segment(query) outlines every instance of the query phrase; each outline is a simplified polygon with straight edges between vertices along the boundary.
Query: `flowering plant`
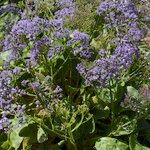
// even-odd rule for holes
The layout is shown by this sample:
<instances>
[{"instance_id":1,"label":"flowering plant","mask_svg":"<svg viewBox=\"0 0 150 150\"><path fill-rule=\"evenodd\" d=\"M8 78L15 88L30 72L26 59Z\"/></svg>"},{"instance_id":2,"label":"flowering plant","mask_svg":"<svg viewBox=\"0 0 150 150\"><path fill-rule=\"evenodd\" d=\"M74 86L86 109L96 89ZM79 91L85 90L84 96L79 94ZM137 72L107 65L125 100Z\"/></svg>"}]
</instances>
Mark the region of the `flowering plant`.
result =
<instances>
[{"instance_id":1,"label":"flowering plant","mask_svg":"<svg viewBox=\"0 0 150 150\"><path fill-rule=\"evenodd\" d=\"M150 11L149 8L150 3L145 0L136 1L132 0L106 0L102 1L98 4L96 0L92 2L68 0L55 0L31 1L18 1L15 5L4 3L2 7L2 16L1 20L5 21L0 25L1 33L1 43L0 90L0 127L1 149L16 149L30 150L34 149L51 150L59 149L76 150L84 149L109 150L113 149L118 150L123 150L150 149L149 132L150 107L149 66L149 51L150 46L146 40L149 35L148 16ZM87 8L88 16L81 12L80 8ZM83 25L79 24L80 21L84 21ZM89 20L89 25L86 21Z\"/></svg>"}]
</instances>

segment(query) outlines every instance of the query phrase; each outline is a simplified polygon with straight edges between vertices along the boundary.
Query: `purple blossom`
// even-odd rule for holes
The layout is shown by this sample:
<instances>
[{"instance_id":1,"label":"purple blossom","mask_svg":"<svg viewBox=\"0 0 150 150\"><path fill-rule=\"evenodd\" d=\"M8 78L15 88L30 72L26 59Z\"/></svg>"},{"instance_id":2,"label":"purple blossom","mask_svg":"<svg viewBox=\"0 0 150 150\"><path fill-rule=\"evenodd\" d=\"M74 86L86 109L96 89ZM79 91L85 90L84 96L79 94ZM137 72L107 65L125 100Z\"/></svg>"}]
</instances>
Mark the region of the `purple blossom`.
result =
<instances>
[{"instance_id":1,"label":"purple blossom","mask_svg":"<svg viewBox=\"0 0 150 150\"><path fill-rule=\"evenodd\" d=\"M7 131L9 126L10 126L10 121L7 117L2 115L1 119L0 120L0 130L4 130L6 132Z\"/></svg>"},{"instance_id":2,"label":"purple blossom","mask_svg":"<svg viewBox=\"0 0 150 150\"><path fill-rule=\"evenodd\" d=\"M111 58L101 59L97 60L95 65L87 70L85 77L85 83L89 85L103 86L107 86L109 82L112 78L115 79L117 79L119 72L119 67L115 58L114 60L113 57Z\"/></svg>"},{"instance_id":3,"label":"purple blossom","mask_svg":"<svg viewBox=\"0 0 150 150\"><path fill-rule=\"evenodd\" d=\"M68 38L71 32L70 30L66 29L58 29L60 30L56 30L54 33L54 37L59 38Z\"/></svg>"},{"instance_id":4,"label":"purple blossom","mask_svg":"<svg viewBox=\"0 0 150 150\"><path fill-rule=\"evenodd\" d=\"M59 6L59 10L55 12L56 17L58 18L73 17L75 12L75 2L74 4L73 0L59 0L57 3L58 8Z\"/></svg>"},{"instance_id":5,"label":"purple blossom","mask_svg":"<svg viewBox=\"0 0 150 150\"><path fill-rule=\"evenodd\" d=\"M12 81L13 77L15 74L13 71L9 70L4 70L0 72L0 107L2 114L1 118L0 119L0 130L2 130L7 131L11 126L12 119L9 119L9 115L13 116L17 114L18 116L18 117L22 115L24 111L24 107L20 105L16 102L18 96L22 96L22 94L25 94L25 91L16 87L15 87L12 85Z\"/></svg>"},{"instance_id":6,"label":"purple blossom","mask_svg":"<svg viewBox=\"0 0 150 150\"><path fill-rule=\"evenodd\" d=\"M100 16L101 15L105 16L105 19L108 24L109 25L115 27L119 26L123 26L124 24L128 24L128 22L130 22L132 20L136 21L138 18L138 11L137 11L135 6L133 2L130 0L122 0L116 1L106 0L102 2L101 2L98 8L97 7L97 12Z\"/></svg>"},{"instance_id":7,"label":"purple blossom","mask_svg":"<svg viewBox=\"0 0 150 150\"><path fill-rule=\"evenodd\" d=\"M54 91L52 91L56 94L58 94L62 92L63 91L61 87L57 85Z\"/></svg>"},{"instance_id":8,"label":"purple blossom","mask_svg":"<svg viewBox=\"0 0 150 150\"><path fill-rule=\"evenodd\" d=\"M90 57L91 59L92 53L91 51L87 49L88 50L83 50L80 52L80 56L83 58L89 59Z\"/></svg>"},{"instance_id":9,"label":"purple blossom","mask_svg":"<svg viewBox=\"0 0 150 150\"><path fill-rule=\"evenodd\" d=\"M10 61L15 60L17 60L21 58L22 52L28 45L28 44L30 40L33 44L33 45L30 51L30 60L28 60L28 65L32 65L33 66L37 65L38 59L41 52L42 46L51 46L49 45L53 42L52 41L50 37L45 35L45 36L38 40L36 40L37 36L41 33L47 32L53 28L54 30L58 30L62 29L63 24L63 20L61 19L46 20L38 17L34 17L33 19L24 19L17 22L13 27L10 34L8 35L4 41L4 50L11 50L11 53L7 59L6 63L4 64L8 65Z\"/></svg>"},{"instance_id":10,"label":"purple blossom","mask_svg":"<svg viewBox=\"0 0 150 150\"><path fill-rule=\"evenodd\" d=\"M37 81L33 82L32 81L31 85L34 90L37 91L39 90L41 86L39 82Z\"/></svg>"},{"instance_id":11,"label":"purple blossom","mask_svg":"<svg viewBox=\"0 0 150 150\"><path fill-rule=\"evenodd\" d=\"M131 39L135 41L139 41L144 37L144 33L145 34L143 30L141 30L137 25L133 26L133 25L129 28L128 33L128 35L133 38Z\"/></svg>"},{"instance_id":12,"label":"purple blossom","mask_svg":"<svg viewBox=\"0 0 150 150\"><path fill-rule=\"evenodd\" d=\"M21 85L25 87L28 86L29 82L29 80L23 80L21 83Z\"/></svg>"},{"instance_id":13,"label":"purple blossom","mask_svg":"<svg viewBox=\"0 0 150 150\"><path fill-rule=\"evenodd\" d=\"M36 37L39 33L40 31L41 33L39 25L41 22L41 20L39 20L36 18L32 20L26 19L18 21L17 24L14 25L11 32L12 32L12 35L16 36L25 35L30 38L32 38Z\"/></svg>"},{"instance_id":14,"label":"purple blossom","mask_svg":"<svg viewBox=\"0 0 150 150\"><path fill-rule=\"evenodd\" d=\"M59 19L48 20L44 20L44 26L47 28L53 28L60 29L64 26L63 25L64 22L62 18L57 18Z\"/></svg>"},{"instance_id":15,"label":"purple blossom","mask_svg":"<svg viewBox=\"0 0 150 150\"><path fill-rule=\"evenodd\" d=\"M62 93L63 91L61 87L57 85L54 91L53 90L54 96L55 97L58 99L62 98Z\"/></svg>"},{"instance_id":16,"label":"purple blossom","mask_svg":"<svg viewBox=\"0 0 150 150\"><path fill-rule=\"evenodd\" d=\"M134 60L139 58L139 52L137 42L142 38L143 38L144 34L139 25L138 18L138 12L134 4L131 0L122 0L116 1L106 0L102 2L101 2L98 8L97 7L97 12L98 14L103 16L105 20L107 25L111 27L117 27L118 29L116 36L117 35L119 39L119 40L116 44L116 48L115 48L113 53L111 54L105 53L107 52L103 50L99 51L100 58L93 62L93 66L87 69L86 70L84 66L80 65L77 67L79 72L84 78L87 85L93 85L100 86L104 87L108 85L108 84L111 79L119 80L121 76L122 72L126 70L133 64ZM129 29L126 33L123 31L124 27Z\"/></svg>"},{"instance_id":17,"label":"purple blossom","mask_svg":"<svg viewBox=\"0 0 150 150\"><path fill-rule=\"evenodd\" d=\"M13 74L17 75L18 74L21 72L21 68L19 67L15 67L13 70Z\"/></svg>"},{"instance_id":18,"label":"purple blossom","mask_svg":"<svg viewBox=\"0 0 150 150\"><path fill-rule=\"evenodd\" d=\"M74 0L58 0L57 5L60 7L67 7L74 6Z\"/></svg>"},{"instance_id":19,"label":"purple blossom","mask_svg":"<svg viewBox=\"0 0 150 150\"><path fill-rule=\"evenodd\" d=\"M63 50L63 47L61 46L57 46L50 48L50 50L48 52L48 58L51 60L52 59Z\"/></svg>"},{"instance_id":20,"label":"purple blossom","mask_svg":"<svg viewBox=\"0 0 150 150\"><path fill-rule=\"evenodd\" d=\"M105 57L106 55L106 50L102 49L97 53L102 57Z\"/></svg>"},{"instance_id":21,"label":"purple blossom","mask_svg":"<svg viewBox=\"0 0 150 150\"><path fill-rule=\"evenodd\" d=\"M85 75L86 73L86 68L80 63L81 64L77 64L76 68L78 72L82 75Z\"/></svg>"},{"instance_id":22,"label":"purple blossom","mask_svg":"<svg viewBox=\"0 0 150 150\"><path fill-rule=\"evenodd\" d=\"M60 10L59 10L55 13L56 17L61 18L67 17L68 16L72 17L74 14L75 8L74 7L70 7L68 8L64 8Z\"/></svg>"},{"instance_id":23,"label":"purple blossom","mask_svg":"<svg viewBox=\"0 0 150 150\"><path fill-rule=\"evenodd\" d=\"M73 35L71 35L73 40L77 42L88 43L90 39L89 35L86 34L78 31L76 30L71 34Z\"/></svg>"},{"instance_id":24,"label":"purple blossom","mask_svg":"<svg viewBox=\"0 0 150 150\"><path fill-rule=\"evenodd\" d=\"M4 7L1 7L0 10L0 15L2 15L2 14L7 12L8 13L13 12L14 13L18 13L16 14L21 15L22 14L21 10L16 6L18 5L16 5L12 3L13 4L9 4Z\"/></svg>"},{"instance_id":25,"label":"purple blossom","mask_svg":"<svg viewBox=\"0 0 150 150\"><path fill-rule=\"evenodd\" d=\"M95 86L93 85L105 87L108 86L110 80L112 79L119 80L122 72L123 71L127 69L132 65L134 57L135 55L135 58L138 58L138 50L137 46L124 37L121 41L116 44L118 44L113 54L108 57L104 56L107 55L109 55L104 51L106 50L101 50L100 53L100 59L97 59L93 64L93 66L87 69L82 65L80 63L77 67L78 72L83 76L87 85L90 85Z\"/></svg>"},{"instance_id":26,"label":"purple blossom","mask_svg":"<svg viewBox=\"0 0 150 150\"><path fill-rule=\"evenodd\" d=\"M102 13L107 11L108 9L109 11L110 6L110 2L108 0L106 1L101 2L97 9L97 14L100 14L98 15L102 14Z\"/></svg>"}]
</instances>

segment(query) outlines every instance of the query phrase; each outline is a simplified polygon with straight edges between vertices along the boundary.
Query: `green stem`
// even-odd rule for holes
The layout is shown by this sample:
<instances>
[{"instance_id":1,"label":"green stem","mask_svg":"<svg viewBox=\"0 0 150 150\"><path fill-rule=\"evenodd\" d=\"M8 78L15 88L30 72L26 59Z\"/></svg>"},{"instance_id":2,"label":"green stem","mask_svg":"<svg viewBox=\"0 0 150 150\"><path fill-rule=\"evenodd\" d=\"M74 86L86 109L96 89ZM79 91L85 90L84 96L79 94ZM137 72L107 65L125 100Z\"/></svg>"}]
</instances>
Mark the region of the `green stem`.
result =
<instances>
[{"instance_id":1,"label":"green stem","mask_svg":"<svg viewBox=\"0 0 150 150\"><path fill-rule=\"evenodd\" d=\"M113 93L111 87L111 83L110 82L112 81L109 81L109 89L110 93L111 107L111 114L112 120L114 117L114 104Z\"/></svg>"}]
</instances>

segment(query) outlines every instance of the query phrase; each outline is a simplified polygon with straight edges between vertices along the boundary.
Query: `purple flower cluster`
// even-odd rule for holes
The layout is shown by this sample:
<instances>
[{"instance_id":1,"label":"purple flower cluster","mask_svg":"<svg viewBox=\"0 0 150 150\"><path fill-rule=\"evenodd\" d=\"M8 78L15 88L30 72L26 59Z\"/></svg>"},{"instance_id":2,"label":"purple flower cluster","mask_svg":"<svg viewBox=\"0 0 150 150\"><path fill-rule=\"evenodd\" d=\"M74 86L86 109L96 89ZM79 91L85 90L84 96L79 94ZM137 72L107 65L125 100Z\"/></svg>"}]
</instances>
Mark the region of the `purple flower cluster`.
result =
<instances>
[{"instance_id":1,"label":"purple flower cluster","mask_svg":"<svg viewBox=\"0 0 150 150\"><path fill-rule=\"evenodd\" d=\"M35 66L38 64L39 56L40 56L40 52L42 52L42 48L45 46L47 46L47 47L51 45L52 41L49 37L46 36L40 39L41 40L34 41L34 45L33 43L34 46L31 48L28 62L28 65Z\"/></svg>"},{"instance_id":2,"label":"purple flower cluster","mask_svg":"<svg viewBox=\"0 0 150 150\"><path fill-rule=\"evenodd\" d=\"M140 28L138 20L138 12L135 5L134 4L131 0L121 0L115 1L117 0L109 1L111 0L106 0L102 2L101 2L97 10L98 15L106 16L104 17L108 24L119 29L116 35L119 39L116 43L116 47L111 55L106 53L106 50L102 50L99 52L100 58L96 60L94 62L92 67L87 68L82 65L83 64L78 64L76 69L80 72L79 73L84 77L86 85L94 85L102 87L108 86L110 80L114 79L118 80L121 76L122 72L129 68L133 63L134 62L134 58L138 58L139 56L138 44L141 39L143 38L144 34L142 28ZM75 36L74 34L75 39L78 39L83 42L87 42L88 36L83 36L83 34L77 35L79 34L75 32ZM129 30L124 31L119 27L124 27L124 26Z\"/></svg>"},{"instance_id":3,"label":"purple flower cluster","mask_svg":"<svg viewBox=\"0 0 150 150\"><path fill-rule=\"evenodd\" d=\"M14 12L12 13L17 13L19 15L23 14L22 13L20 9L14 4L9 4L4 7L1 7L0 10L0 15L3 15L1 14L8 12L6 13Z\"/></svg>"},{"instance_id":4,"label":"purple flower cluster","mask_svg":"<svg viewBox=\"0 0 150 150\"><path fill-rule=\"evenodd\" d=\"M82 76L86 75L86 71L87 72L85 67L81 64L77 64L76 68L78 71Z\"/></svg>"},{"instance_id":5,"label":"purple flower cluster","mask_svg":"<svg viewBox=\"0 0 150 150\"><path fill-rule=\"evenodd\" d=\"M67 42L67 43L68 46L72 46L73 48L73 54L75 55L80 54L78 55L82 58L88 59L92 57L92 53L90 45L90 36L88 34L81 32L80 32L77 30L75 30L75 32L74 30L70 36L72 39Z\"/></svg>"},{"instance_id":6,"label":"purple flower cluster","mask_svg":"<svg viewBox=\"0 0 150 150\"><path fill-rule=\"evenodd\" d=\"M48 59L51 60L53 58L62 51L63 51L63 47L61 46L55 46L51 48L50 48L48 52Z\"/></svg>"},{"instance_id":7,"label":"purple flower cluster","mask_svg":"<svg viewBox=\"0 0 150 150\"><path fill-rule=\"evenodd\" d=\"M61 18L69 17L73 17L73 16L75 12L75 4L73 0L58 0L57 5L59 9L59 10L55 12L56 17Z\"/></svg>"},{"instance_id":8,"label":"purple flower cluster","mask_svg":"<svg viewBox=\"0 0 150 150\"><path fill-rule=\"evenodd\" d=\"M54 91L53 90L54 96L55 98L60 99L62 98L62 93L63 91L61 87L57 85Z\"/></svg>"},{"instance_id":9,"label":"purple flower cluster","mask_svg":"<svg viewBox=\"0 0 150 150\"><path fill-rule=\"evenodd\" d=\"M85 78L85 83L88 85L92 85L101 86L103 87L108 86L109 81L112 79L119 79L120 76L122 71L129 68L132 64L134 55L136 58L138 55L138 50L135 44L134 46L130 41L123 41L119 44L118 44L114 52L110 57L106 58L104 57L105 53L101 53L103 52L101 50L100 53L101 58L95 61L93 66L92 67L87 69L83 65L79 64L77 65L77 69L81 75Z\"/></svg>"},{"instance_id":10,"label":"purple flower cluster","mask_svg":"<svg viewBox=\"0 0 150 150\"><path fill-rule=\"evenodd\" d=\"M25 92L17 87L13 87L11 84L13 73L14 72L9 70L5 70L0 72L0 107L1 111L0 126L0 130L2 130L7 131L10 126L11 128L11 121L13 120L9 119L10 114L11 116L15 115L19 118L22 117L25 107L25 105L22 106L16 103L15 102L15 98L20 95L25 94Z\"/></svg>"},{"instance_id":11,"label":"purple flower cluster","mask_svg":"<svg viewBox=\"0 0 150 150\"><path fill-rule=\"evenodd\" d=\"M21 59L23 50L30 45L31 41L32 42L32 46L30 46L30 53L28 63L28 65L34 66L37 64L39 56L42 50L43 46L47 46L48 47L52 43L53 39L48 33L50 32L48 31L58 32L62 30L63 25L63 21L62 19L58 19L48 20L37 17L36 17L32 19L24 19L17 22L13 27L9 35L5 38L4 43L4 50L11 50L11 54L10 54L6 64L7 64L12 60L16 60ZM41 33L45 33L41 39L37 38Z\"/></svg>"},{"instance_id":12,"label":"purple flower cluster","mask_svg":"<svg viewBox=\"0 0 150 150\"><path fill-rule=\"evenodd\" d=\"M98 8L97 7L97 12L99 15L103 15L105 16L105 20L107 21L113 26L124 25L122 24L127 23L128 20L137 20L138 18L138 13L134 4L132 1L133 0L112 0L114 1L110 0L106 0L102 2L101 2Z\"/></svg>"},{"instance_id":13,"label":"purple flower cluster","mask_svg":"<svg viewBox=\"0 0 150 150\"><path fill-rule=\"evenodd\" d=\"M74 0L58 0L57 5L60 7L67 7L74 6Z\"/></svg>"},{"instance_id":14,"label":"purple flower cluster","mask_svg":"<svg viewBox=\"0 0 150 150\"><path fill-rule=\"evenodd\" d=\"M82 42L84 44L88 44L90 39L89 35L86 34L78 31L76 29L72 34L73 40L76 42Z\"/></svg>"},{"instance_id":15,"label":"purple flower cluster","mask_svg":"<svg viewBox=\"0 0 150 150\"><path fill-rule=\"evenodd\" d=\"M62 38L68 39L68 38L71 33L71 31L70 30L61 28L62 29L57 30L53 33L55 38L57 38L64 39Z\"/></svg>"}]
</instances>

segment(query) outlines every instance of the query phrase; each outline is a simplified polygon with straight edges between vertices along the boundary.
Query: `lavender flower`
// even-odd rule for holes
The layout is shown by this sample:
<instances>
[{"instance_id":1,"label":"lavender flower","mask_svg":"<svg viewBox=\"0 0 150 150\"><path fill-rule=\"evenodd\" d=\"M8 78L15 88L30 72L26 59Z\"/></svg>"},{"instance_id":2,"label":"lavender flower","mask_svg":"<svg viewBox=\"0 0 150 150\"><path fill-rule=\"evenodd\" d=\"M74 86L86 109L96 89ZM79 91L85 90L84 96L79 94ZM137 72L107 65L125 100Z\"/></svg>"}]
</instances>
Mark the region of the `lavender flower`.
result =
<instances>
[{"instance_id":1,"label":"lavender flower","mask_svg":"<svg viewBox=\"0 0 150 150\"><path fill-rule=\"evenodd\" d=\"M1 118L0 119L0 130L7 132L8 129L11 128L12 119L9 119L9 115L13 116L17 114L19 116L15 116L19 118L23 113L25 109L25 107L20 105L16 103L16 100L18 96L22 96L22 94L25 94L24 90L20 89L17 87L13 87L12 82L13 76L15 73L13 74L13 71L9 70L4 70L0 72L0 107L2 114ZM14 104L15 103L17 104Z\"/></svg>"},{"instance_id":2,"label":"lavender flower","mask_svg":"<svg viewBox=\"0 0 150 150\"><path fill-rule=\"evenodd\" d=\"M117 79L119 72L119 67L121 66L118 66L117 61L117 60L112 57L111 58L101 59L97 60L95 65L87 70L86 74L85 75L85 83L89 85L103 86L107 86L110 80L113 79Z\"/></svg>"},{"instance_id":3,"label":"lavender flower","mask_svg":"<svg viewBox=\"0 0 150 150\"><path fill-rule=\"evenodd\" d=\"M77 64L77 67L76 68L78 72L82 75L85 75L86 73L86 68L81 64Z\"/></svg>"},{"instance_id":4,"label":"lavender flower","mask_svg":"<svg viewBox=\"0 0 150 150\"><path fill-rule=\"evenodd\" d=\"M3 114L0 120L0 130L5 130L3 131L7 132L8 128L10 125L10 120L4 115Z\"/></svg>"},{"instance_id":5,"label":"lavender flower","mask_svg":"<svg viewBox=\"0 0 150 150\"><path fill-rule=\"evenodd\" d=\"M87 69L81 65L79 65L78 64L77 69L79 72L84 78L87 85L92 85L92 86L96 85L97 86L104 87L108 86L110 80L114 79L116 80L120 79L121 73L123 71L127 69L132 65L134 56L136 57L134 58L138 58L139 54L137 46L130 41L129 40L127 37L124 37L121 41L116 44L118 44L113 54L108 57L104 56L108 53L104 52L107 50L101 50L100 52L101 58L95 61L93 66Z\"/></svg>"},{"instance_id":6,"label":"lavender flower","mask_svg":"<svg viewBox=\"0 0 150 150\"><path fill-rule=\"evenodd\" d=\"M54 91L53 92L55 97L58 99L62 98L62 93L63 91L61 87L57 85Z\"/></svg>"},{"instance_id":7,"label":"lavender flower","mask_svg":"<svg viewBox=\"0 0 150 150\"><path fill-rule=\"evenodd\" d=\"M68 8L64 8L60 10L59 10L54 14L59 18L63 18L68 16L72 17L74 14L74 10L75 12L74 7L70 7Z\"/></svg>"},{"instance_id":8,"label":"lavender flower","mask_svg":"<svg viewBox=\"0 0 150 150\"><path fill-rule=\"evenodd\" d=\"M36 91L38 91L39 90L41 86L39 82L38 81L34 81L36 82L31 83L32 88Z\"/></svg>"},{"instance_id":9,"label":"lavender flower","mask_svg":"<svg viewBox=\"0 0 150 150\"><path fill-rule=\"evenodd\" d=\"M7 12L8 13L12 12L15 13L16 13L21 16L22 12L21 11L17 6L18 5L13 4L9 4L4 7L1 7L0 10L0 15L2 15L2 14Z\"/></svg>"},{"instance_id":10,"label":"lavender flower","mask_svg":"<svg viewBox=\"0 0 150 150\"><path fill-rule=\"evenodd\" d=\"M58 94L62 92L63 91L60 87L60 86L57 85L57 86L53 92L56 94Z\"/></svg>"},{"instance_id":11,"label":"lavender flower","mask_svg":"<svg viewBox=\"0 0 150 150\"><path fill-rule=\"evenodd\" d=\"M145 34L144 30L139 28L138 24L136 22L134 23L132 22L130 26L129 24L128 36L132 38L133 41L139 41L143 38Z\"/></svg>"},{"instance_id":12,"label":"lavender flower","mask_svg":"<svg viewBox=\"0 0 150 150\"><path fill-rule=\"evenodd\" d=\"M73 0L58 0L57 5L60 9L59 10L55 12L56 17L58 18L73 17L75 12L75 2L74 4Z\"/></svg>"},{"instance_id":13,"label":"lavender flower","mask_svg":"<svg viewBox=\"0 0 150 150\"><path fill-rule=\"evenodd\" d=\"M51 60L52 59L63 50L63 47L61 46L57 46L50 48L50 50L48 52L48 58Z\"/></svg>"},{"instance_id":14,"label":"lavender flower","mask_svg":"<svg viewBox=\"0 0 150 150\"><path fill-rule=\"evenodd\" d=\"M47 28L52 28L61 29L63 26L63 22L64 22L62 18L58 18L58 19L49 20L45 20L44 22L44 26Z\"/></svg>"},{"instance_id":15,"label":"lavender flower","mask_svg":"<svg viewBox=\"0 0 150 150\"><path fill-rule=\"evenodd\" d=\"M4 50L11 50L11 53L5 64L7 65L8 64L13 60L17 60L21 59L22 52L28 45L28 44L30 40L33 44L32 47L30 51L30 58L28 61L28 65L35 66L36 66L38 62L39 56L42 51L43 46L47 46L48 48L52 42L51 37L45 35L45 36L38 40L36 40L37 36L41 33L44 33L49 31L53 28L54 32L55 30L59 31L61 29L62 31L63 21L64 20L60 19L47 20L37 17L32 18L34 19L24 19L17 22L13 27L10 34L8 35L4 41Z\"/></svg>"},{"instance_id":16,"label":"lavender flower","mask_svg":"<svg viewBox=\"0 0 150 150\"><path fill-rule=\"evenodd\" d=\"M21 83L21 85L25 87L28 86L29 82L29 80L23 80Z\"/></svg>"},{"instance_id":17,"label":"lavender flower","mask_svg":"<svg viewBox=\"0 0 150 150\"><path fill-rule=\"evenodd\" d=\"M54 33L54 37L59 38L66 38L67 39L71 33L71 31L67 29L58 29L60 30L56 30Z\"/></svg>"},{"instance_id":18,"label":"lavender flower","mask_svg":"<svg viewBox=\"0 0 150 150\"><path fill-rule=\"evenodd\" d=\"M98 53L101 57L105 57L106 55L106 51L103 49L101 49Z\"/></svg>"},{"instance_id":19,"label":"lavender flower","mask_svg":"<svg viewBox=\"0 0 150 150\"><path fill-rule=\"evenodd\" d=\"M86 34L78 31L76 29L72 34L71 36L73 40L77 42L81 42L85 44L88 44L90 39L89 35Z\"/></svg>"},{"instance_id":20,"label":"lavender flower","mask_svg":"<svg viewBox=\"0 0 150 150\"><path fill-rule=\"evenodd\" d=\"M83 50L80 52L80 56L83 58L88 59L92 57L92 53L88 48L87 50Z\"/></svg>"},{"instance_id":21,"label":"lavender flower","mask_svg":"<svg viewBox=\"0 0 150 150\"><path fill-rule=\"evenodd\" d=\"M79 72L84 78L87 85L106 87L110 81L112 79L119 80L120 76L121 78L121 73L128 69L133 63L134 59L138 59L139 57L139 52L137 42L145 35L139 26L138 17L138 12L134 4L131 0L125 0L127 1L122 0L116 1L104 0L106 1L101 2L98 8L97 9L97 13L105 18L107 24L111 27L117 27L118 29L117 36L120 37L118 42L116 42L116 47L111 55L107 53L103 50L99 52L100 58L93 63L93 66L87 69L86 70L84 66L80 65L77 66L77 69ZM88 39L89 38L84 38L83 34L76 32L72 36L75 41L81 41L84 43L86 43L82 41L89 41L83 39ZM123 31L123 27L129 28L127 32Z\"/></svg>"},{"instance_id":22,"label":"lavender flower","mask_svg":"<svg viewBox=\"0 0 150 150\"><path fill-rule=\"evenodd\" d=\"M67 7L74 6L74 0L58 0L57 4L59 8L60 7Z\"/></svg>"},{"instance_id":23,"label":"lavender flower","mask_svg":"<svg viewBox=\"0 0 150 150\"><path fill-rule=\"evenodd\" d=\"M138 18L138 13L133 2L130 0L122 0L116 1L106 0L102 2L101 2L98 8L97 7L97 12L99 15L103 15L106 16L105 19L109 25L114 27L118 26L122 26L122 25L126 24L132 20L136 21Z\"/></svg>"},{"instance_id":24,"label":"lavender flower","mask_svg":"<svg viewBox=\"0 0 150 150\"><path fill-rule=\"evenodd\" d=\"M13 74L17 75L18 74L21 72L21 68L19 67L15 67L13 70Z\"/></svg>"}]
</instances>

